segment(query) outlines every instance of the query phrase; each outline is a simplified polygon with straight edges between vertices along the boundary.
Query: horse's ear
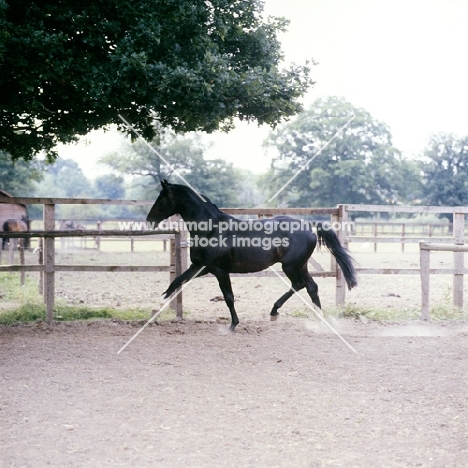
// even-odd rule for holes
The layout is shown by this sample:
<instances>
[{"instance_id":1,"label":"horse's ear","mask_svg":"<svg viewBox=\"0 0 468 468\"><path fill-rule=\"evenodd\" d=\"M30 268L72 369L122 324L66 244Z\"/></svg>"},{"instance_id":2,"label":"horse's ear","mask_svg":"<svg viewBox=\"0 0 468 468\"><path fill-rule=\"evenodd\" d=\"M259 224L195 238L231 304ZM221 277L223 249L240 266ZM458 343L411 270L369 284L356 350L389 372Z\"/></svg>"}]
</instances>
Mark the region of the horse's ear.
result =
<instances>
[{"instance_id":1,"label":"horse's ear","mask_svg":"<svg viewBox=\"0 0 468 468\"><path fill-rule=\"evenodd\" d=\"M168 181L165 179L164 178L161 182L161 185L163 189L167 189L169 185Z\"/></svg>"}]
</instances>

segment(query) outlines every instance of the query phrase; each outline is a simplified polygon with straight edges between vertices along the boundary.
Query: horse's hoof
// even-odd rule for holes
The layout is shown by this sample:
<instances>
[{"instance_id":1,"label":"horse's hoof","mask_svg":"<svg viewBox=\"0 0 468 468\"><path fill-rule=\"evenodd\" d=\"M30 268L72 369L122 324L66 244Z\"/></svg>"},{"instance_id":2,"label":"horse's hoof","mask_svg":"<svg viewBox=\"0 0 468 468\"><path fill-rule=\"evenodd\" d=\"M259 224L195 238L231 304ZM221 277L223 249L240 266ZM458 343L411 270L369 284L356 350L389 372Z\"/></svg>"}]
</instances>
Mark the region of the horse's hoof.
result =
<instances>
[{"instance_id":1,"label":"horse's hoof","mask_svg":"<svg viewBox=\"0 0 468 468\"><path fill-rule=\"evenodd\" d=\"M270 315L270 321L277 321L277 320L279 316L279 314L275 314L277 315Z\"/></svg>"}]
</instances>

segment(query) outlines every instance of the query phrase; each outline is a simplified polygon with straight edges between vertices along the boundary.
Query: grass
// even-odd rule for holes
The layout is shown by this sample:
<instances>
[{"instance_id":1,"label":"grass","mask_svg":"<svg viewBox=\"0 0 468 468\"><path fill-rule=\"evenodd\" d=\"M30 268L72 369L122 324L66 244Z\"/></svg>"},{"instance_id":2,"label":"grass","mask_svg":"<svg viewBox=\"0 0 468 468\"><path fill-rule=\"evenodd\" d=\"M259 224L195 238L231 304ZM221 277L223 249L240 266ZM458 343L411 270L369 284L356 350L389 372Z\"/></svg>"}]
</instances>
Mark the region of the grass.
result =
<instances>
[{"instance_id":1,"label":"grass","mask_svg":"<svg viewBox=\"0 0 468 468\"><path fill-rule=\"evenodd\" d=\"M27 322L41 320L45 320L45 304L27 302L15 308L0 314L0 324L11 324L21 322ZM104 319L113 317L113 314L111 310L107 308L96 309L88 307L77 307L73 306L59 305L54 310L54 318L57 320L62 320L66 321L77 320Z\"/></svg>"},{"instance_id":2,"label":"grass","mask_svg":"<svg viewBox=\"0 0 468 468\"><path fill-rule=\"evenodd\" d=\"M93 320L114 318L122 320L136 321L137 320L148 320L152 314L146 309L128 309L122 310L106 307L73 306L59 303L54 306L54 320L61 321ZM26 302L17 307L8 310L0 314L0 325L8 325L25 322L31 322L39 320L45 320L46 316L45 304L36 302ZM175 312L171 310L165 310L155 319L160 322L175 319Z\"/></svg>"},{"instance_id":3,"label":"grass","mask_svg":"<svg viewBox=\"0 0 468 468\"><path fill-rule=\"evenodd\" d=\"M370 308L358 307L352 303L346 305L325 311L325 316L329 315L340 318L353 318L362 320L389 321L416 320L420 319L422 310L414 308ZM444 303L433 306L430 310L430 320L464 320L468 319L468 309L458 309L449 304Z\"/></svg>"},{"instance_id":4,"label":"grass","mask_svg":"<svg viewBox=\"0 0 468 468\"><path fill-rule=\"evenodd\" d=\"M41 320L45 320L46 312L42 297L38 291L37 281L27 277L24 286L20 285L18 274L0 273L0 300L7 303L15 303L20 305L5 308L0 314L0 324L4 325ZM63 321L107 319L115 318L123 320L146 320L150 318L151 311L144 308L124 309L109 307L93 307L85 305L69 305L57 299L54 308L54 319ZM165 321L175 319L175 314L174 310L166 309L158 316L157 321Z\"/></svg>"},{"instance_id":5,"label":"grass","mask_svg":"<svg viewBox=\"0 0 468 468\"><path fill-rule=\"evenodd\" d=\"M373 308L359 307L353 304L346 304L346 305L333 308L327 308L323 311L325 317L344 318L354 318L365 322L369 320L380 321L399 321L418 320L421 316L421 310L413 308ZM430 320L468 320L468 308L459 309L454 307L448 302L444 302L436 305L430 309ZM315 318L315 314L312 310L304 308L293 311L287 314L291 317L296 318Z\"/></svg>"},{"instance_id":6,"label":"grass","mask_svg":"<svg viewBox=\"0 0 468 468\"><path fill-rule=\"evenodd\" d=\"M19 274L4 273L0 273L0 300L7 302L24 302L37 300L40 297L38 291L38 285L37 281L32 281L30 278L26 277L25 285L21 287L19 279Z\"/></svg>"}]
</instances>

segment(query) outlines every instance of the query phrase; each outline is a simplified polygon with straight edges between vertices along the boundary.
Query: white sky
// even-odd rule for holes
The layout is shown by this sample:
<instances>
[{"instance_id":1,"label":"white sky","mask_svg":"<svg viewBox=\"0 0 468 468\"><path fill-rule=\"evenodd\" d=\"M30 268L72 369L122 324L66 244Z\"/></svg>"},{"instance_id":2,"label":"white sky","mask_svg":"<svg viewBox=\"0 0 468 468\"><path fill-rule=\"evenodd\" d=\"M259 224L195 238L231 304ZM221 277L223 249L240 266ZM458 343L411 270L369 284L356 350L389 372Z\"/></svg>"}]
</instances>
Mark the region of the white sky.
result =
<instances>
[{"instance_id":1,"label":"white sky","mask_svg":"<svg viewBox=\"0 0 468 468\"><path fill-rule=\"evenodd\" d=\"M467 122L468 102L468 62L465 57L468 44L468 1L461 0L265 0L266 14L285 17L291 20L288 32L280 36L287 62L303 63L310 58L320 63L312 68L312 77L316 83L303 100L306 107L319 97L329 95L342 96L356 106L365 108L372 115L390 126L396 146L410 156L422 151L431 133L443 131L464 135L468 134ZM269 131L268 127L260 128L253 124L239 124L237 128L228 134L216 133L209 137L215 144L207 156L213 158L222 158L255 172L263 172L269 167L270 159L263 152L262 143ZM107 152L118 149L123 139L115 132L94 132L87 137L88 145L83 144L60 147L59 154L63 157L76 159L88 176L106 172L106 168L95 166L95 161Z\"/></svg>"}]
</instances>

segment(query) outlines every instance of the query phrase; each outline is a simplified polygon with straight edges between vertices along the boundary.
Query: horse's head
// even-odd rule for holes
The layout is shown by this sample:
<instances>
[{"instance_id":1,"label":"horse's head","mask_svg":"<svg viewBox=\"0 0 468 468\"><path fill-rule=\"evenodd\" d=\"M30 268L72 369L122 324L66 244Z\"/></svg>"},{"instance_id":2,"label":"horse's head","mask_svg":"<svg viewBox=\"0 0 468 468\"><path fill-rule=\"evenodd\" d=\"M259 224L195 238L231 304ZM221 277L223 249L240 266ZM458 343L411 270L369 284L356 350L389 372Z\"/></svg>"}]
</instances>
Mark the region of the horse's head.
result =
<instances>
[{"instance_id":1,"label":"horse's head","mask_svg":"<svg viewBox=\"0 0 468 468\"><path fill-rule=\"evenodd\" d=\"M160 223L163 220L177 213L177 203L175 197L174 190L174 186L168 182L165 178L161 183L162 189L156 201L152 207L146 218L148 222Z\"/></svg>"}]
</instances>

